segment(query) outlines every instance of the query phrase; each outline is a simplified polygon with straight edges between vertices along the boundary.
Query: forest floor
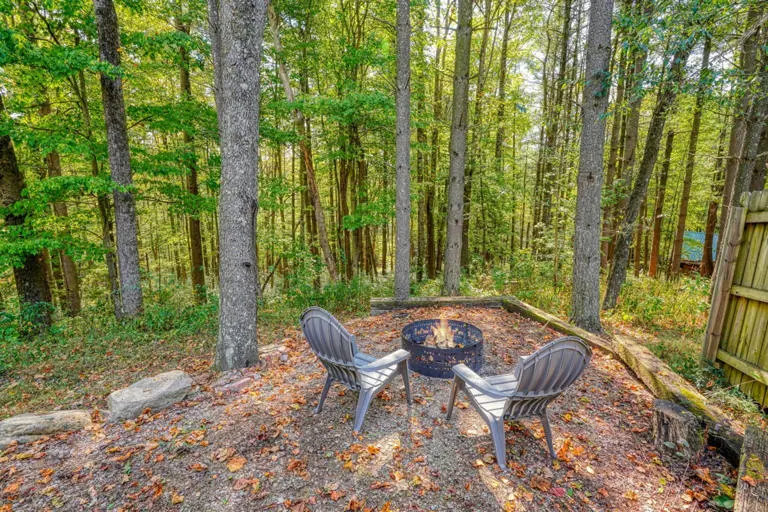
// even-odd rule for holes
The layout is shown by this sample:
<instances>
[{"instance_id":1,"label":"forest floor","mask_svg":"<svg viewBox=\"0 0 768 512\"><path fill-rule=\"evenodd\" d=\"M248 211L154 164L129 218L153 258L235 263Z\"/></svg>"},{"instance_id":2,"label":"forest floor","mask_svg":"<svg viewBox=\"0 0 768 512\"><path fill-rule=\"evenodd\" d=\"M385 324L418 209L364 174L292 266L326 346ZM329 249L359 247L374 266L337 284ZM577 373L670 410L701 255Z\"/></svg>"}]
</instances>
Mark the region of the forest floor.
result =
<instances>
[{"instance_id":1,"label":"forest floor","mask_svg":"<svg viewBox=\"0 0 768 512\"><path fill-rule=\"evenodd\" d=\"M407 407L401 380L395 380L372 403L359 437L351 433L356 395L334 385L321 415L312 415L324 381L324 371L295 327L276 334L288 358L267 357L260 368L248 371L258 377L252 386L235 395L219 395L210 389L217 376L210 371L210 355L189 356L181 366L191 371L200 391L185 402L163 411L119 424L97 422L89 430L8 449L0 457L0 510L296 510L692 510L713 509L733 494L734 469L710 449L689 458L655 450L652 440L652 396L619 361L598 350L583 377L549 408L559 460L549 464L542 427L536 420L510 424L507 439L508 473L502 473L495 463L490 436L482 420L462 396L451 422L444 419L451 381L425 378L412 373L413 406ZM545 326L504 311L456 307L419 309L345 321L363 351L379 356L400 347L399 329L412 320L444 316L469 321L484 330L487 374L509 371L519 358L559 335Z\"/></svg>"}]
</instances>

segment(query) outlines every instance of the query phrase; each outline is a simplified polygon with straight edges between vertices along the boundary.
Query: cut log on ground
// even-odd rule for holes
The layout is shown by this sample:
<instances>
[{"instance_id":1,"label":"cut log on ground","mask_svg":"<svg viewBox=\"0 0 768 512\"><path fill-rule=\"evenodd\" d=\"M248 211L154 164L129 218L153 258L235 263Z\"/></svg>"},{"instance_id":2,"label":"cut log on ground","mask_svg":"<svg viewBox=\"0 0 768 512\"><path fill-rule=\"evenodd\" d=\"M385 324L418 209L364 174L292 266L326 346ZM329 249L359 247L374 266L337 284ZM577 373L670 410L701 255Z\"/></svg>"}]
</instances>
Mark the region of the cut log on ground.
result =
<instances>
[{"instance_id":1,"label":"cut log on ground","mask_svg":"<svg viewBox=\"0 0 768 512\"><path fill-rule=\"evenodd\" d=\"M669 401L656 399L654 403L654 416L653 429L655 446L662 452L667 451L678 452L689 458L698 453L704 447L705 437L700 421L692 413L681 406Z\"/></svg>"}]
</instances>

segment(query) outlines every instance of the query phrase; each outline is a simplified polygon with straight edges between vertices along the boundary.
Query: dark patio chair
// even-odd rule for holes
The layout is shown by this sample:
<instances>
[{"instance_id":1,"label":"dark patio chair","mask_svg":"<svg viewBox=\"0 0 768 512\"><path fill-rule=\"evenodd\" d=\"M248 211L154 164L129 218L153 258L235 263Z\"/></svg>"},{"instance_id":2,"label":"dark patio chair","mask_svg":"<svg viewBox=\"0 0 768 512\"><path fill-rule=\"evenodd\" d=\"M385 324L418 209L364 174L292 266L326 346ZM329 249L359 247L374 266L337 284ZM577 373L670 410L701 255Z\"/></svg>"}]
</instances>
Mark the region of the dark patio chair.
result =
<instances>
[{"instance_id":1,"label":"dark patio chair","mask_svg":"<svg viewBox=\"0 0 768 512\"><path fill-rule=\"evenodd\" d=\"M546 411L547 406L577 380L591 359L592 351L584 341L576 337L565 337L550 342L529 356L522 357L511 373L483 378L463 364L453 366L454 380L447 412L447 419L451 417L457 392L463 390L476 410L489 426L494 444L498 464L503 469L507 470L504 421L536 416L540 418L545 432L549 453L552 458L556 458L552 441L552 434Z\"/></svg>"},{"instance_id":2,"label":"dark patio chair","mask_svg":"<svg viewBox=\"0 0 768 512\"><path fill-rule=\"evenodd\" d=\"M403 378L408 404L411 404L411 398L407 364L410 352L400 349L379 359L359 352L353 335L349 333L333 315L320 307L310 307L301 315L301 327L313 353L317 356L328 372L327 378L315 413L320 413L331 385L335 380L349 389L359 393L354 424L354 431L359 432L368 408L373 397L399 373Z\"/></svg>"}]
</instances>

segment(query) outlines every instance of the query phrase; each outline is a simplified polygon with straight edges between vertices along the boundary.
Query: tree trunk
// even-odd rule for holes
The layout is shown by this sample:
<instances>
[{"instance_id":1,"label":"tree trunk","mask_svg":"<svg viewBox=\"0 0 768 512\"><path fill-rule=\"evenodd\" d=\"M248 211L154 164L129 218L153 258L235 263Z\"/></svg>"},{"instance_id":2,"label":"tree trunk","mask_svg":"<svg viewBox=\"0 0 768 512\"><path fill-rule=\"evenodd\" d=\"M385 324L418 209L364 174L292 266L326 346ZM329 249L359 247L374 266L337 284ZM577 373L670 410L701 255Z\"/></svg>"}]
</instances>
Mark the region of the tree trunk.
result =
<instances>
[{"instance_id":1,"label":"tree trunk","mask_svg":"<svg viewBox=\"0 0 768 512\"><path fill-rule=\"evenodd\" d=\"M63 309L70 316L75 316L79 314L81 310L81 304L79 280L77 267L71 257L62 250L58 250L57 255L60 261L63 280L66 298ZM45 160L48 176L54 178L62 176L60 156L56 150L52 150L45 156ZM53 210L56 217L68 218L68 211L66 203L57 200L53 205ZM40 111L42 115L47 115L51 113L51 107L50 103L46 98Z\"/></svg>"},{"instance_id":2,"label":"tree trunk","mask_svg":"<svg viewBox=\"0 0 768 512\"><path fill-rule=\"evenodd\" d=\"M669 277L674 278L678 276L680 268L685 230L696 156L696 152L706 91L706 82L708 78L708 70L711 45L711 38L707 37L704 44L699 82L693 114L692 124L688 147L686 164L678 217L678 221L669 270Z\"/></svg>"},{"instance_id":3,"label":"tree trunk","mask_svg":"<svg viewBox=\"0 0 768 512\"><path fill-rule=\"evenodd\" d=\"M577 187L577 198L574 237L572 309L572 321L578 326L593 332L600 332L600 247L601 225L600 221L603 174L603 161L605 138L605 117L610 97L609 69L611 50L611 26L613 11L613 0L593 0L590 8L585 67L586 81L583 93L582 120Z\"/></svg>"},{"instance_id":4,"label":"tree trunk","mask_svg":"<svg viewBox=\"0 0 768 512\"><path fill-rule=\"evenodd\" d=\"M765 188L766 178L766 174L768 163L768 128L764 128L757 150L757 154L753 171L751 178L750 191L761 191Z\"/></svg>"},{"instance_id":5,"label":"tree trunk","mask_svg":"<svg viewBox=\"0 0 768 512\"><path fill-rule=\"evenodd\" d=\"M258 283L255 236L258 204L260 66L263 35L266 20L267 2L262 0L209 0L209 19L216 80L216 97L221 149L221 184L219 202L220 304L218 341L216 351L216 366L223 371L251 366L258 361L257 336L257 305Z\"/></svg>"},{"instance_id":6,"label":"tree trunk","mask_svg":"<svg viewBox=\"0 0 768 512\"><path fill-rule=\"evenodd\" d=\"M461 272L461 255L463 219L464 178L467 145L469 64L471 42L472 0L458 0L456 44L454 72L452 121L451 126L449 179L447 197L448 204L446 218L447 226L443 291L444 295L458 295Z\"/></svg>"},{"instance_id":7,"label":"tree trunk","mask_svg":"<svg viewBox=\"0 0 768 512\"><path fill-rule=\"evenodd\" d=\"M425 192L426 240L426 267L428 279L435 279L439 266L437 262L437 246L435 228L436 188L434 182L436 178L440 154L439 148L440 138L439 122L442 117L441 103L442 99L442 73L441 64L442 47L444 42L441 38L441 9L440 0L436 0L436 45L434 65L433 106L433 121L431 137L430 168L430 174Z\"/></svg>"},{"instance_id":8,"label":"tree trunk","mask_svg":"<svg viewBox=\"0 0 768 512\"><path fill-rule=\"evenodd\" d=\"M411 213L410 194L410 37L410 0L397 0L397 66L396 89L396 200L396 232L394 293L396 300L408 299L410 282L410 217Z\"/></svg>"},{"instance_id":9,"label":"tree trunk","mask_svg":"<svg viewBox=\"0 0 768 512\"><path fill-rule=\"evenodd\" d=\"M723 168L723 158L726 130L724 125L720 134L717 155L711 188L711 198L709 202L705 227L705 234L702 259L699 272L704 276L711 276L714 270L714 261L712 256L714 243L713 244L714 235L717 224L717 218L719 206L718 200L722 195L723 181L724 177Z\"/></svg>"},{"instance_id":10,"label":"tree trunk","mask_svg":"<svg viewBox=\"0 0 768 512\"><path fill-rule=\"evenodd\" d=\"M469 148L468 164L465 169L463 217L461 255L461 268L469 272L470 253L469 232L471 220L472 194L472 189L475 172L481 155L480 146L480 136L482 121L483 96L486 71L486 55L491 24L492 0L484 0L484 11L483 26L477 76L477 83L475 95L471 142Z\"/></svg>"},{"instance_id":11,"label":"tree trunk","mask_svg":"<svg viewBox=\"0 0 768 512\"><path fill-rule=\"evenodd\" d=\"M101 84L110 168L113 182L119 187L114 190L114 200L118 264L121 288L121 304L122 316L133 317L142 313L143 301L141 286L138 245L136 208L134 200L129 146L121 75L101 72ZM120 40L117 16L113 0L93 0L98 31L100 60L117 69L120 65Z\"/></svg>"},{"instance_id":12,"label":"tree trunk","mask_svg":"<svg viewBox=\"0 0 768 512\"><path fill-rule=\"evenodd\" d=\"M641 206L646 194L648 183L657 158L667 114L676 97L678 85L684 76L684 67L690 53L691 46L694 42L692 37L689 41L682 43L680 48L672 57L666 80L662 83L651 119L646 139L643 157L637 175L617 240L613 265L611 269L603 305L603 309L613 309L616 305L621 288L625 280L629 254L629 248L632 238L633 231Z\"/></svg>"},{"instance_id":13,"label":"tree trunk","mask_svg":"<svg viewBox=\"0 0 768 512\"><path fill-rule=\"evenodd\" d=\"M40 254L26 252L18 256L18 260L13 263L13 269L16 288L22 308L26 308L32 322L40 331L51 325L51 304L52 298L48 281L46 277L46 269ZM0 136L0 208L5 209L22 199L22 191L25 187L24 177L18 165L13 144L9 135L4 134ZM6 225L14 229L24 224L26 220L26 215L7 212L4 217ZM0 114L2 121L6 122L6 114L2 96L0 93Z\"/></svg>"},{"instance_id":14,"label":"tree trunk","mask_svg":"<svg viewBox=\"0 0 768 512\"><path fill-rule=\"evenodd\" d=\"M202 240L200 224L200 212L195 212L187 215L187 221L192 285L196 301L201 304L206 301L205 276L202 249ZM186 190L193 197L199 197L197 169L197 159L195 154L194 139L189 130L183 130L183 140L186 152L186 160L188 173L186 177ZM182 101L189 102L193 100L190 77L189 64L190 66L189 56L186 48L182 45L179 49L180 63L179 73L180 81L180 91ZM189 27L177 20L176 29L185 34L189 35Z\"/></svg>"},{"instance_id":15,"label":"tree trunk","mask_svg":"<svg viewBox=\"0 0 768 512\"><path fill-rule=\"evenodd\" d=\"M664 158L660 172L659 182L657 190L653 219L653 227L650 260L648 271L650 277L657 277L660 242L662 232L663 214L663 210L671 158L675 133L672 129L668 130L665 147Z\"/></svg>"},{"instance_id":16,"label":"tree trunk","mask_svg":"<svg viewBox=\"0 0 768 512\"><path fill-rule=\"evenodd\" d=\"M98 194L97 201L101 231L102 246L105 253L105 262L110 288L110 299L114 308L114 313L117 318L121 318L122 312L120 305L120 290L115 253L115 248L113 226L111 215L111 207L108 194ZM90 153L91 176L98 177L101 173L95 153L92 129L92 124L85 77L84 73L81 69L78 73L78 80L73 83L73 88L79 100L82 111L86 137L91 145Z\"/></svg>"},{"instance_id":17,"label":"tree trunk","mask_svg":"<svg viewBox=\"0 0 768 512\"><path fill-rule=\"evenodd\" d=\"M624 118L620 109L624 101L626 77L626 51L622 51L619 58L618 67L618 79L614 109L612 113L612 121L609 151L607 166L606 189L612 189L617 173L617 167L619 155L620 137ZM602 222L601 267L607 267L609 263L608 253L614 233L612 229L613 225L613 213L617 205L606 204L604 209Z\"/></svg>"},{"instance_id":18,"label":"tree trunk","mask_svg":"<svg viewBox=\"0 0 768 512\"><path fill-rule=\"evenodd\" d=\"M338 273L333 255L330 246L325 219L314 169L314 162L310 144L307 140L309 136L305 119L301 109L293 109L294 125L300 137L299 144L305 169L309 196L313 206L314 215L318 233L318 237L326 266L332 281L338 281ZM277 16L271 4L268 7L269 24L278 56L282 55L283 50L279 35L279 26ZM292 104L295 100L295 95L291 85L287 68L281 57L278 62L278 71L287 99Z\"/></svg>"},{"instance_id":19,"label":"tree trunk","mask_svg":"<svg viewBox=\"0 0 768 512\"><path fill-rule=\"evenodd\" d=\"M731 206L738 206L740 195L733 192L737 179L746 132L746 118L752 96L749 92L745 92L736 108L729 140L728 157L726 164L723 191L723 198L720 216L719 233L724 233L725 223ZM739 66L741 75L747 79L754 74L757 67L757 58L759 42L759 32L754 28L762 17L763 7L757 4L752 4L749 9L745 27L745 31L752 31L743 38ZM718 254L721 248L722 236L718 241Z\"/></svg>"}]
</instances>

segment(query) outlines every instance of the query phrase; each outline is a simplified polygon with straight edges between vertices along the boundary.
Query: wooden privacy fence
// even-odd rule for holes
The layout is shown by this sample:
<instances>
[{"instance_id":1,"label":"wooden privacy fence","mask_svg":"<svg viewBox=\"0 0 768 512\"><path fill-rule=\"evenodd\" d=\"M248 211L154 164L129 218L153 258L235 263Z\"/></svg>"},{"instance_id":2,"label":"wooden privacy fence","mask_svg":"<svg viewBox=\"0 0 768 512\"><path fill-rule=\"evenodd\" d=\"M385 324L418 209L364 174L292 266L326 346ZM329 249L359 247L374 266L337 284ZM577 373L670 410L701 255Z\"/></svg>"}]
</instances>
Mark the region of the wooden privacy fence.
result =
<instances>
[{"instance_id":1,"label":"wooden privacy fence","mask_svg":"<svg viewBox=\"0 0 768 512\"><path fill-rule=\"evenodd\" d=\"M768 406L768 191L744 193L739 206L731 208L716 265L712 290L712 302L703 347L703 359L722 363L725 375L730 383L738 387L764 407Z\"/></svg>"}]
</instances>

